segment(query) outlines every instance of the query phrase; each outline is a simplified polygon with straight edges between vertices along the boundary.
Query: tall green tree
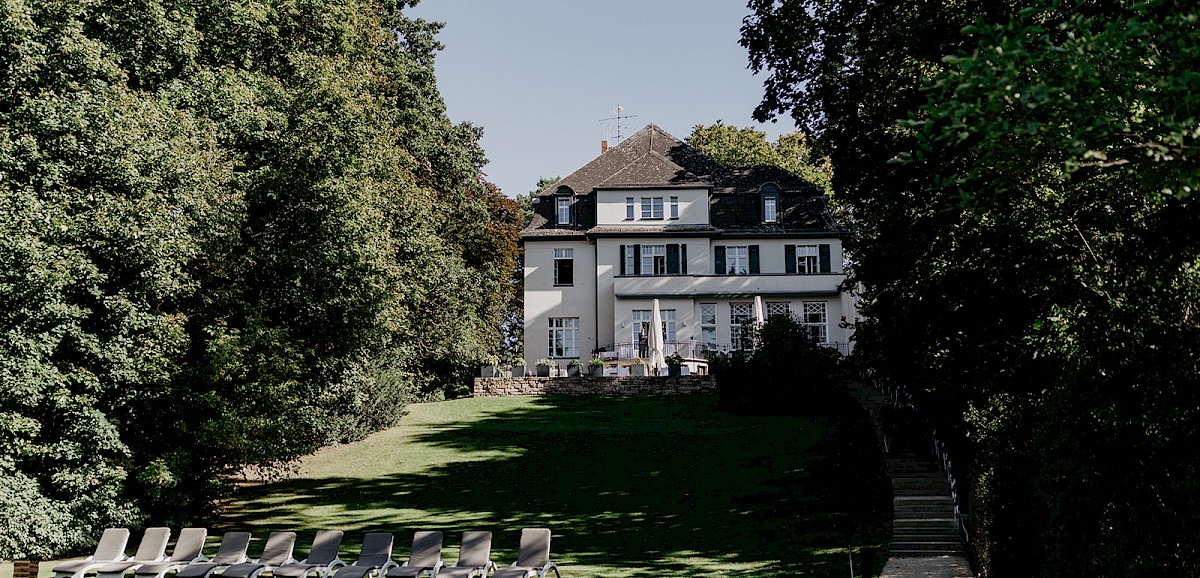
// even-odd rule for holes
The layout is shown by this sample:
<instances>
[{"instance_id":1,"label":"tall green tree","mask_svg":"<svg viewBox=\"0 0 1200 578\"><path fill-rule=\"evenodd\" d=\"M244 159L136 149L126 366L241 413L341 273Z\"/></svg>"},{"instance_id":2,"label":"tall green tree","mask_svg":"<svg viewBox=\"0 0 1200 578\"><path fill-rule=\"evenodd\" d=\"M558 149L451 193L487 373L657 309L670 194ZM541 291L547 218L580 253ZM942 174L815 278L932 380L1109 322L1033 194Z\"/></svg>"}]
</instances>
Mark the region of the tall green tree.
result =
<instances>
[{"instance_id":1,"label":"tall green tree","mask_svg":"<svg viewBox=\"0 0 1200 578\"><path fill-rule=\"evenodd\" d=\"M965 430L964 454L973 455L975 546L985 575L1191 575L1197 572L1196 531L1184 513L1196 510L1196 466L1177 455L1195 444L1197 350L1196 206L1191 196L1197 184L1195 93L1197 8L1184 2L1036 3L1027 11L1003 4L847 3L755 2L743 38L759 67L773 71L759 115L787 112L811 127L831 149L840 199L851 206L858 232L851 242L869 321L858 328L859 348L879 368L931 392L930 401L967 417L943 425Z\"/></svg>"},{"instance_id":2,"label":"tall green tree","mask_svg":"<svg viewBox=\"0 0 1200 578\"><path fill-rule=\"evenodd\" d=\"M449 122L432 73L438 25L403 15L407 2L175 2L171 0L105 0L84 3L15 1L0 6L0 278L0 557L51 556L87 543L106 525L180 522L224 493L228 476L246 465L270 470L328 443L351 440L392 422L414 396L443 395L472 363L499 347L499 325L510 295L519 213L476 177L484 161L477 127Z\"/></svg>"},{"instance_id":3,"label":"tall green tree","mask_svg":"<svg viewBox=\"0 0 1200 578\"><path fill-rule=\"evenodd\" d=\"M696 125L687 140L688 144L727 166L775 165L783 168L822 188L827 194L831 192L832 169L829 157L821 154L807 136L800 131L781 135L773 144L768 140L765 132L749 127L741 128L718 121L712 125Z\"/></svg>"}]
</instances>

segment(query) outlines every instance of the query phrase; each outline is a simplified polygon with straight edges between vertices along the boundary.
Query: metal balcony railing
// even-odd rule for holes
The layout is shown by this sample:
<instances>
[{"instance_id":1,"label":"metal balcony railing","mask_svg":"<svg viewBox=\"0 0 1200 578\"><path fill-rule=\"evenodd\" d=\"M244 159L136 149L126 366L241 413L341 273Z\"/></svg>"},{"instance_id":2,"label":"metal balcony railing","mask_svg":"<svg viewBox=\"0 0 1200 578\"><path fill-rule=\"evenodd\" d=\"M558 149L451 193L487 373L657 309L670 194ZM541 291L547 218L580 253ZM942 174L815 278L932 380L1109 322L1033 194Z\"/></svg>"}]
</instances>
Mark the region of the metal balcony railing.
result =
<instances>
[{"instance_id":1,"label":"metal balcony railing","mask_svg":"<svg viewBox=\"0 0 1200 578\"><path fill-rule=\"evenodd\" d=\"M748 348L729 344L706 344L696 341L673 341L664 343L664 358L676 353L686 359L705 359L708 353L728 353L734 351L743 350ZM628 342L602 346L593 351L593 355L605 359L613 360L622 359L648 359L650 352L648 344ZM820 346L837 350L843 357L850 354L850 344L837 342L819 343Z\"/></svg>"}]
</instances>

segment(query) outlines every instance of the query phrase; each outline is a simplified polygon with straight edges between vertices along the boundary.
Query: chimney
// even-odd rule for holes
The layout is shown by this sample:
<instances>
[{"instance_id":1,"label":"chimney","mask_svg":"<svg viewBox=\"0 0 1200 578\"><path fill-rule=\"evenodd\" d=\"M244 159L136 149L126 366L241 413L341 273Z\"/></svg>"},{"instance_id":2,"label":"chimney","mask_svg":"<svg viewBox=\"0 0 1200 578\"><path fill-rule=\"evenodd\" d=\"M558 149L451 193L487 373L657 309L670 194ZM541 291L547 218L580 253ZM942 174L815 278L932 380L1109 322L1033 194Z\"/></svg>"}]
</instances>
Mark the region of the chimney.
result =
<instances>
[{"instance_id":1,"label":"chimney","mask_svg":"<svg viewBox=\"0 0 1200 578\"><path fill-rule=\"evenodd\" d=\"M606 140L602 140L601 143L601 154L605 154L607 152L608 148L608 141Z\"/></svg>"}]
</instances>

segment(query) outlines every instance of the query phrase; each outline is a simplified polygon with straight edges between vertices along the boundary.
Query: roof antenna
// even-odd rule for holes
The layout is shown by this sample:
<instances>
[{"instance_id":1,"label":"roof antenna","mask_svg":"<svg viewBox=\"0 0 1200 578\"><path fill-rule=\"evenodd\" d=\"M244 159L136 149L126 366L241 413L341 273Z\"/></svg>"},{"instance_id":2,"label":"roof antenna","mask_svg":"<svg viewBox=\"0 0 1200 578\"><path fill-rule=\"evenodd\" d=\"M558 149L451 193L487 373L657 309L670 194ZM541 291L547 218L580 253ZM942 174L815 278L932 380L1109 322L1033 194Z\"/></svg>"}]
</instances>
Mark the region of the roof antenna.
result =
<instances>
[{"instance_id":1,"label":"roof antenna","mask_svg":"<svg viewBox=\"0 0 1200 578\"><path fill-rule=\"evenodd\" d=\"M602 119L598 122L616 121L616 141L614 145L619 144L622 138L621 121L623 119L635 118L639 115L624 115L622 114L625 109L622 105L618 104L612 112L616 114L616 116L610 118Z\"/></svg>"}]
</instances>

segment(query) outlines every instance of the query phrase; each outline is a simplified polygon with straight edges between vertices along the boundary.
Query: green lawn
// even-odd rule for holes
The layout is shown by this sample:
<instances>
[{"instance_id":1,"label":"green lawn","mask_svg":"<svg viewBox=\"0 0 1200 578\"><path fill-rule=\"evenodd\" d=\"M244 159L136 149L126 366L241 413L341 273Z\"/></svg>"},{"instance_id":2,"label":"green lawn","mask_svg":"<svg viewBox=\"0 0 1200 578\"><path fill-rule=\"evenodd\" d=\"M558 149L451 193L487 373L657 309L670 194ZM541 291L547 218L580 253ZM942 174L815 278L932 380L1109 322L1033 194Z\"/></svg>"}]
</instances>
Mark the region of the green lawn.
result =
<instances>
[{"instance_id":1,"label":"green lawn","mask_svg":"<svg viewBox=\"0 0 1200 578\"><path fill-rule=\"evenodd\" d=\"M847 427L836 427L836 420L793 417L738 417L715 411L713 396L688 397L514 398L466 399L412 406L400 425L355 444L327 449L302 461L289 479L265 484L248 484L210 526L213 534L228 529L249 529L258 539L254 554L269 530L298 530L303 551L316 529L333 528L347 531L342 558L354 559L363 531L389 531L397 535L397 558L405 557L414 530L439 529L446 533L445 560L454 561L462 531L477 529L493 531L493 558L503 566L514 561L520 527L548 527L553 530L552 555L568 578L735 576L766 572L847 577L847 543L854 532L856 561L864 541L883 551L890 511L867 515L850 513L865 503L890 502L890 487L872 485L878 496L857 495L859 471L873 472L879 457L846 449Z\"/></svg>"}]
</instances>

